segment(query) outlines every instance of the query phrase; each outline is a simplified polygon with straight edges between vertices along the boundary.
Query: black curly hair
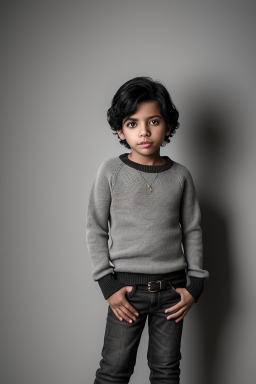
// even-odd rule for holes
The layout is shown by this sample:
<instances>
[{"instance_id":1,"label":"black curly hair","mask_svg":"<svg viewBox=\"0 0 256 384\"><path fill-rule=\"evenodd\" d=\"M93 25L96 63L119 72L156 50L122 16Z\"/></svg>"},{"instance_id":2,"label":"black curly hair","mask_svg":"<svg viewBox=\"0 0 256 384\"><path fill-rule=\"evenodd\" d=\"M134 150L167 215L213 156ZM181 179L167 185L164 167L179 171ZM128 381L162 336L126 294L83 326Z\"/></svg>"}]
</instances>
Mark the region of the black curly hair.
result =
<instances>
[{"instance_id":1,"label":"black curly hair","mask_svg":"<svg viewBox=\"0 0 256 384\"><path fill-rule=\"evenodd\" d=\"M138 104L142 102L157 101L166 124L172 124L172 129L169 135L165 136L164 143L160 146L164 146L171 141L169 138L173 136L180 125L178 121L179 113L172 101L170 95L164 85L158 81L154 81L151 77L135 77L122 85L113 97L111 105L107 112L107 120L112 130L114 135L118 135L117 130L122 130L123 119L135 113L137 109ZM120 140L120 144L121 144L130 150L130 147L126 140Z\"/></svg>"}]
</instances>

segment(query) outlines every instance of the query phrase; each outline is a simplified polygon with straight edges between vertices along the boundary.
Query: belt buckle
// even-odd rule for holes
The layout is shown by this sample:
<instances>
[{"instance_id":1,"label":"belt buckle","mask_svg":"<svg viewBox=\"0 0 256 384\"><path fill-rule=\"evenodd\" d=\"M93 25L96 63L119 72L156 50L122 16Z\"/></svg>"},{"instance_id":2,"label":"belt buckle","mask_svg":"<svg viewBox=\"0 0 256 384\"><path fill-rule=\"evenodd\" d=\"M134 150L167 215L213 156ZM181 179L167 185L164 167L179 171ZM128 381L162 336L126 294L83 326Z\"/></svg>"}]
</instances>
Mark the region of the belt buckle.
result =
<instances>
[{"instance_id":1,"label":"belt buckle","mask_svg":"<svg viewBox=\"0 0 256 384\"><path fill-rule=\"evenodd\" d=\"M162 281L161 280L157 280L155 281L149 281L148 284L148 290L151 292L159 292L157 291L161 290L162 285ZM159 288L155 290L151 289L151 285L155 285L153 284L158 284Z\"/></svg>"}]
</instances>

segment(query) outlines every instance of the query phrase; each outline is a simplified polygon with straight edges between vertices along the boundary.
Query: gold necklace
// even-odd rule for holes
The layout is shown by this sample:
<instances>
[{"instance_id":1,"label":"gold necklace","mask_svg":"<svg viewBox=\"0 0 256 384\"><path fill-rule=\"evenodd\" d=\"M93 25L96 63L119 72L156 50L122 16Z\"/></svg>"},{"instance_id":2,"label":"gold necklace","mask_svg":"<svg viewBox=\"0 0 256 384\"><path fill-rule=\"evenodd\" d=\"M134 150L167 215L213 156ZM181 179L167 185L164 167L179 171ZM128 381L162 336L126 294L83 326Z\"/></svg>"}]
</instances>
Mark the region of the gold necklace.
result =
<instances>
[{"instance_id":1,"label":"gold necklace","mask_svg":"<svg viewBox=\"0 0 256 384\"><path fill-rule=\"evenodd\" d=\"M154 182L159 173L157 173L157 174L151 183L150 185L148 182L141 173L140 170L139 172L142 177L146 182L147 186L148 187L150 192L152 192L152 185Z\"/></svg>"},{"instance_id":2,"label":"gold necklace","mask_svg":"<svg viewBox=\"0 0 256 384\"><path fill-rule=\"evenodd\" d=\"M152 185L157 177L159 173L157 173L155 177L151 183L150 185L148 182L144 177L139 170L138 170L140 174L145 181L147 185L147 188L148 186L150 192L152 192ZM128 155L128 158L130 161L129 157ZM163 164L166 164L166 160L165 163Z\"/></svg>"}]
</instances>

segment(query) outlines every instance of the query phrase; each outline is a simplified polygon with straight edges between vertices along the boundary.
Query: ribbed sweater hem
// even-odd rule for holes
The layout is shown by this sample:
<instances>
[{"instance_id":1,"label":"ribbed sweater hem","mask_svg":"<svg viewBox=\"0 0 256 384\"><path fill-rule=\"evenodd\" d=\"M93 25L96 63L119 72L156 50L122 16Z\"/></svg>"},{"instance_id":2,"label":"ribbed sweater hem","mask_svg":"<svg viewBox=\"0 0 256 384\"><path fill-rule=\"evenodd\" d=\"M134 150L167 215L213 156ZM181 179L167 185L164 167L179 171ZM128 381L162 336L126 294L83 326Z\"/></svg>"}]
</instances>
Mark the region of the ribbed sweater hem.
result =
<instances>
[{"instance_id":1,"label":"ribbed sweater hem","mask_svg":"<svg viewBox=\"0 0 256 384\"><path fill-rule=\"evenodd\" d=\"M186 287L187 281L185 269L180 271L174 272L167 274L145 274L139 273L117 272L106 275L102 278L98 280L98 283L105 299L107 300L110 296L123 287L128 285L145 284L147 285L148 281L157 280L169 280L175 288L185 287L193 297L196 303L203 292L204 284L204 279L195 277L190 277L190 284Z\"/></svg>"}]
</instances>

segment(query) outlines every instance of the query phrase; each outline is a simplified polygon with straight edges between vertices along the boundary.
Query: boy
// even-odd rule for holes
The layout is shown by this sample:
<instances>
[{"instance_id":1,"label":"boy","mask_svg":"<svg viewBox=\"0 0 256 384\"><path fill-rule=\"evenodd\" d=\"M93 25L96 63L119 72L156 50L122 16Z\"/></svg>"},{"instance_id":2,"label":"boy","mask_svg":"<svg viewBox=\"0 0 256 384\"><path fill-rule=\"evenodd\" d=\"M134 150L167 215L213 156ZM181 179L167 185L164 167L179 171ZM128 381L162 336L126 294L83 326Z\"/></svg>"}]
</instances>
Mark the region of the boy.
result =
<instances>
[{"instance_id":1,"label":"boy","mask_svg":"<svg viewBox=\"0 0 256 384\"><path fill-rule=\"evenodd\" d=\"M203 263L203 253L200 209L192 177L187 168L166 156L160 156L160 148L166 144L179 126L178 120L179 114L173 103L167 90L162 84L147 77L136 77L122 85L116 93L108 112L108 121L112 130L120 138L120 143L132 151L104 161L99 167L90 190L87 214L86 239L93 268L93 278L99 284L105 299L109 302L102 356L94 384L121 383L128 383L133 372L136 361L137 350L147 317L148 317L149 338L147 357L150 370L150 383L155 384L176 384L180 383L181 337L184 317L202 293L205 279L209 277L208 271L202 269ZM188 275L190 282L186 284Z\"/></svg>"}]
</instances>

